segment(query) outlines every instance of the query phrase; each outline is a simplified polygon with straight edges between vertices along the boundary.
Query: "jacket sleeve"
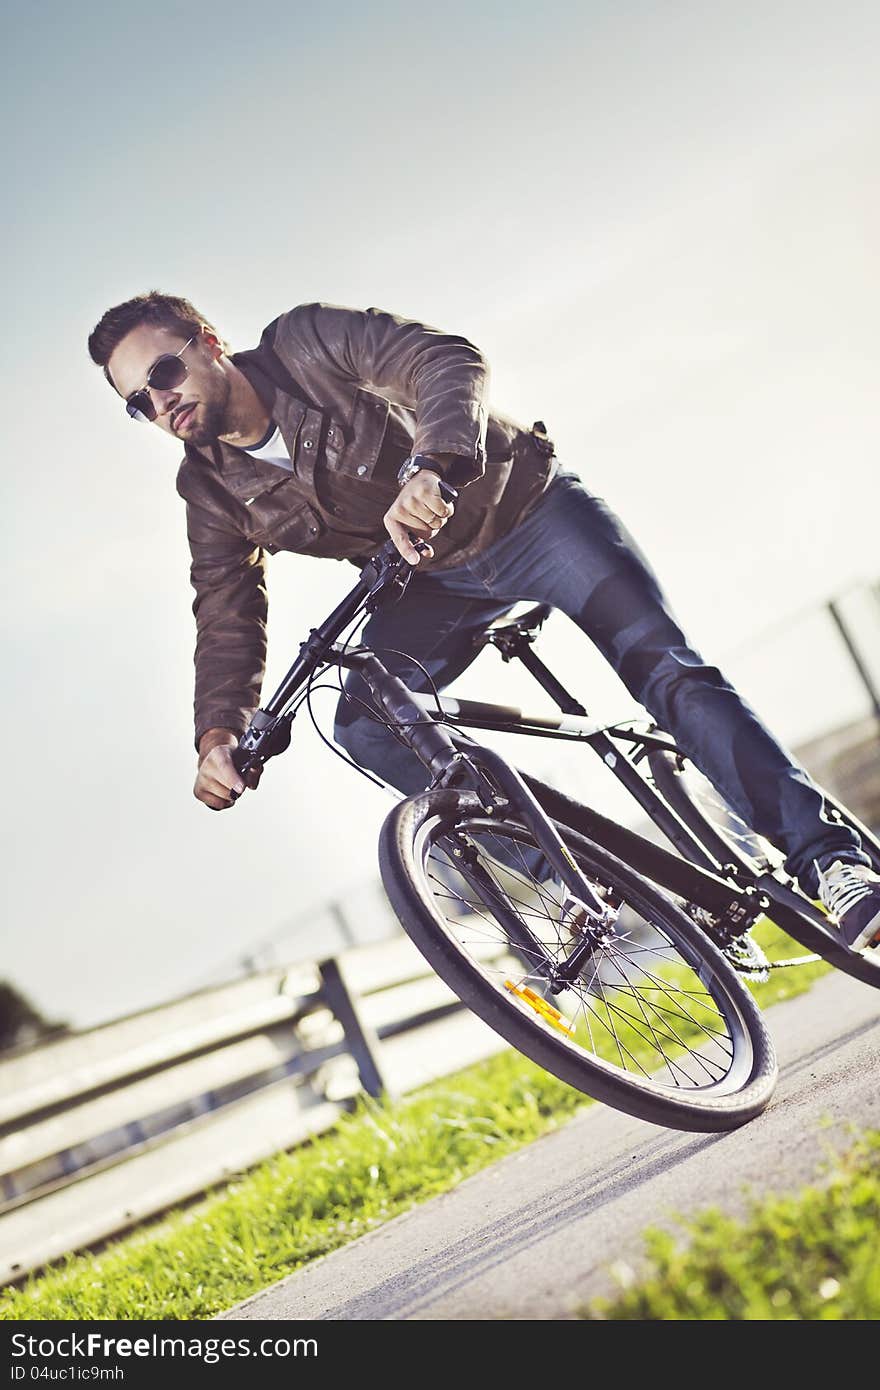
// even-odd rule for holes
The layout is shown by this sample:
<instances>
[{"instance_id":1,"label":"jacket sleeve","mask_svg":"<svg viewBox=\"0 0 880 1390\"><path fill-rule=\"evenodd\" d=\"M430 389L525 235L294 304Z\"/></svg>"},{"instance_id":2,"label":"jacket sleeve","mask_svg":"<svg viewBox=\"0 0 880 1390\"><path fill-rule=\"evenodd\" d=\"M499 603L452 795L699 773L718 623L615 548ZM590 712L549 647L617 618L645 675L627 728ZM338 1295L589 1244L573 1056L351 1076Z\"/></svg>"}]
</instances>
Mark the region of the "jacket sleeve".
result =
<instances>
[{"instance_id":1,"label":"jacket sleeve","mask_svg":"<svg viewBox=\"0 0 880 1390\"><path fill-rule=\"evenodd\" d=\"M264 552L234 532L225 529L189 500L187 504L187 527L192 558L191 580L195 593L193 608L197 629L195 653L195 748L208 728L227 728L241 734L259 703L266 653L267 596Z\"/></svg>"},{"instance_id":2,"label":"jacket sleeve","mask_svg":"<svg viewBox=\"0 0 880 1390\"><path fill-rule=\"evenodd\" d=\"M280 318L274 346L283 360L289 352L291 361L312 361L415 412L414 452L456 455L445 471L449 482L460 487L481 477L485 469L489 367L481 351L467 340L375 308L361 311L320 303L299 306Z\"/></svg>"}]
</instances>

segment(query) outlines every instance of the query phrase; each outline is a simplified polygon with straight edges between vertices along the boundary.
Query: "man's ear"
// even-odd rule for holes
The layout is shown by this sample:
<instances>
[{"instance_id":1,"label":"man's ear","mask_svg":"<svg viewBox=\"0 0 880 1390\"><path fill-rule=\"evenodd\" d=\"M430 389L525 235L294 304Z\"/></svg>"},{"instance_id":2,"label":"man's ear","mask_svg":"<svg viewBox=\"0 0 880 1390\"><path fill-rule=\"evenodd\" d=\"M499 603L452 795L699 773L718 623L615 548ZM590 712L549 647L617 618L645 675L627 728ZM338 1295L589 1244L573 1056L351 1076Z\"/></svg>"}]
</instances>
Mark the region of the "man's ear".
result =
<instances>
[{"instance_id":1,"label":"man's ear","mask_svg":"<svg viewBox=\"0 0 880 1390\"><path fill-rule=\"evenodd\" d=\"M211 355L216 359L223 355L223 349L217 336L203 327L202 332L203 339L211 351Z\"/></svg>"}]
</instances>

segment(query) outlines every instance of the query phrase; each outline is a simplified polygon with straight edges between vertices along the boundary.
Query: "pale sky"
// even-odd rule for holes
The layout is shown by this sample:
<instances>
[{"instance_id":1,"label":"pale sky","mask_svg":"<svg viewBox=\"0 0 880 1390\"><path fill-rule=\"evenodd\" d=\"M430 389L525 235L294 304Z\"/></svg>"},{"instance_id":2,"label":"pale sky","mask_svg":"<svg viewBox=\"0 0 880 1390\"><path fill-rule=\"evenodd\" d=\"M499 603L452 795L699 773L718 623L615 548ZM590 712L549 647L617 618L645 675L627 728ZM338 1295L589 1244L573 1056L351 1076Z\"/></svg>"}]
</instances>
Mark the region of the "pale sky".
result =
<instances>
[{"instance_id":1,"label":"pale sky","mask_svg":"<svg viewBox=\"0 0 880 1390\"><path fill-rule=\"evenodd\" d=\"M761 631L877 574L877 326L879 321L880 9L873 3L758 0L712 3L390 3L313 6L279 1L64 5L8 8L3 22L7 307L2 373L11 446L5 471L5 608L5 974L47 1011L85 1026L200 985L296 918L305 955L327 946L326 902L342 897L355 919L363 887L374 879L376 830L390 802L324 750L304 720L295 728L295 748L268 768L259 793L218 816L192 799L192 620L183 507L174 490L177 449L154 430L132 424L86 355L86 336L106 307L152 286L190 297L238 349L254 345L265 323L300 301L379 306L472 338L490 357L493 403L526 423L546 419L563 460L621 513L649 555L691 637L736 680L783 740L791 743L867 710L863 694L821 621L805 618L785 639ZM356 578L352 566L281 555L270 564L270 694L304 637ZM582 636L557 618L544 650L596 714L630 714L631 702ZM487 655L457 689L486 698L525 699L529 686ZM567 749L529 744L528 764L592 786Z\"/></svg>"}]
</instances>

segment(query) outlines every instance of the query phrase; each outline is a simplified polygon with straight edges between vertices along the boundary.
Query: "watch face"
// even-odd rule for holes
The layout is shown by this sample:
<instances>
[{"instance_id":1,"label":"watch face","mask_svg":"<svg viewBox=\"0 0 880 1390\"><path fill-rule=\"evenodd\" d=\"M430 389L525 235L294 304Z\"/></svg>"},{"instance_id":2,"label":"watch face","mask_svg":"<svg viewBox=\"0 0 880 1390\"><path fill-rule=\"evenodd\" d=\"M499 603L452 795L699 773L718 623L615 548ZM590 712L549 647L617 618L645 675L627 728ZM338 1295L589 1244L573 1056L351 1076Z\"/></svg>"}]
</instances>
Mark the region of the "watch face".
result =
<instances>
[{"instance_id":1,"label":"watch face","mask_svg":"<svg viewBox=\"0 0 880 1390\"><path fill-rule=\"evenodd\" d=\"M403 464L398 475L398 480L401 486L408 482L421 470L421 466L417 461L410 459Z\"/></svg>"}]
</instances>

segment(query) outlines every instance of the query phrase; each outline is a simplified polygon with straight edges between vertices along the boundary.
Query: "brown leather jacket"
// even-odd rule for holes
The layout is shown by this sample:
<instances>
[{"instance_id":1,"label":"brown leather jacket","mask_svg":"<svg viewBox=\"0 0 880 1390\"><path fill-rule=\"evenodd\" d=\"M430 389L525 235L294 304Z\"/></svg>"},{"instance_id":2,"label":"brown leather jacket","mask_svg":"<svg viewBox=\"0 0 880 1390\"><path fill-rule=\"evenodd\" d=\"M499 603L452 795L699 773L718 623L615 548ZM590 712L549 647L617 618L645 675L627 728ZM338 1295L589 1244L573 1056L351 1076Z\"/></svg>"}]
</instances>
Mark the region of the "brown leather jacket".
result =
<instances>
[{"instance_id":1,"label":"brown leather jacket","mask_svg":"<svg viewBox=\"0 0 880 1390\"><path fill-rule=\"evenodd\" d=\"M195 655L195 737L216 726L242 733L259 701L266 651L265 554L281 550L362 562L388 539L382 521L397 493L396 471L409 452L457 455L446 471L449 482L462 490L454 516L433 541L435 556L423 566L437 571L459 564L515 525L544 491L557 467L552 445L543 434L486 410L488 367L480 351L465 339L376 309L361 311L318 303L298 306L271 322L256 349L231 356L264 400L280 429L293 463L292 473L222 443L200 450L188 445L176 483L186 503L197 636Z\"/></svg>"}]
</instances>

